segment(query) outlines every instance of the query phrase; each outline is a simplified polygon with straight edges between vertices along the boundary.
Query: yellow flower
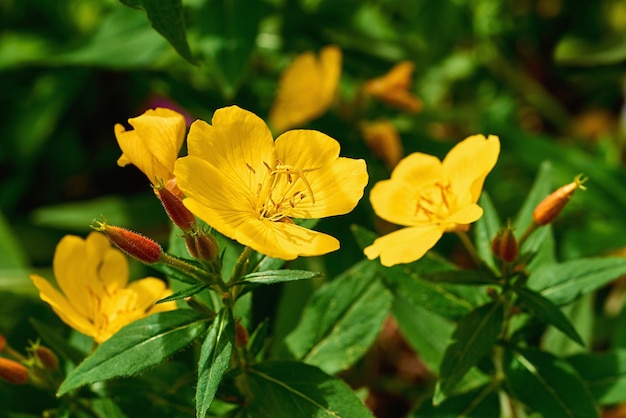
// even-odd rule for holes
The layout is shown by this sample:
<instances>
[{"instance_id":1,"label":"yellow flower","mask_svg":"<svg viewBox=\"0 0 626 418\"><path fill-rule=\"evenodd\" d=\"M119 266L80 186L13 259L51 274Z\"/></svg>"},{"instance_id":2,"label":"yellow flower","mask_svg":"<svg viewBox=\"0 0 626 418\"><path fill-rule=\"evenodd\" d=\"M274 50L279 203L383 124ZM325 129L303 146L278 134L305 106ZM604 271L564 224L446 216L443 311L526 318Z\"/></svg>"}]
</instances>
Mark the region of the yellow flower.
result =
<instances>
[{"instance_id":1,"label":"yellow flower","mask_svg":"<svg viewBox=\"0 0 626 418\"><path fill-rule=\"evenodd\" d=\"M58 243L53 260L53 270L60 292L44 278L34 274L30 276L40 293L41 299L49 304L58 316L69 326L86 335L93 337L96 343L102 343L127 324L151 314L174 309L175 303L171 302L155 305L154 302L172 294L161 279L150 277L128 283L129 272L127 259L123 253L112 247L105 235L92 231L85 240L77 236L67 235Z\"/></svg>"},{"instance_id":2,"label":"yellow flower","mask_svg":"<svg viewBox=\"0 0 626 418\"><path fill-rule=\"evenodd\" d=\"M319 60L312 52L306 52L298 56L284 71L280 79L277 96L271 109L269 117L270 126L279 133L294 127L301 126L323 114L331 105L335 96L341 72L342 51L336 46L326 46L320 52Z\"/></svg>"},{"instance_id":3,"label":"yellow flower","mask_svg":"<svg viewBox=\"0 0 626 418\"><path fill-rule=\"evenodd\" d=\"M293 259L300 255L310 256L323 254L339 249L339 242L333 237L295 225L291 218L319 218L349 213L362 197L368 178L365 161L338 157L340 146L336 140L320 132L312 130L292 130L281 135L274 141L268 128L258 116L236 106L216 110L211 125L201 120L192 123L188 137L189 156L181 158L176 162L175 171L179 186L186 196L184 203L193 213L224 235L271 257Z\"/></svg>"},{"instance_id":4,"label":"yellow flower","mask_svg":"<svg viewBox=\"0 0 626 418\"><path fill-rule=\"evenodd\" d=\"M186 125L184 116L175 111L164 108L149 109L138 117L128 119L128 123L135 129L127 131L121 124L116 124L114 128L115 135L122 152L117 162L119 166L134 165L142 171L154 185L171 181L174 177L173 172L174 164L184 140L186 131Z\"/></svg>"},{"instance_id":5,"label":"yellow flower","mask_svg":"<svg viewBox=\"0 0 626 418\"><path fill-rule=\"evenodd\" d=\"M433 156L421 153L413 153L402 160L393 171L390 179L378 182L371 191L370 198L375 213L382 218L393 223L407 227L376 239L373 244L363 251L370 260L380 256L381 263L386 266L415 261L423 256L429 249L433 247L445 232L464 231L474 222L482 216L483 211L476 203L480 196L485 178L496 164L500 149L499 137L491 135L486 139L483 135L474 135L457 144L442 161Z\"/></svg>"},{"instance_id":6,"label":"yellow flower","mask_svg":"<svg viewBox=\"0 0 626 418\"><path fill-rule=\"evenodd\" d=\"M366 93L391 106L414 113L419 112L422 107L422 101L408 91L411 84L411 78L414 68L414 63L407 61L403 61L394 66L386 75L367 81L364 88Z\"/></svg>"},{"instance_id":7,"label":"yellow flower","mask_svg":"<svg viewBox=\"0 0 626 418\"><path fill-rule=\"evenodd\" d=\"M361 131L366 144L373 154L384 161L387 168L392 169L395 167L402 157L403 151L403 147L400 136L395 126L390 121L378 121L380 122L366 123L361 124Z\"/></svg>"}]
</instances>

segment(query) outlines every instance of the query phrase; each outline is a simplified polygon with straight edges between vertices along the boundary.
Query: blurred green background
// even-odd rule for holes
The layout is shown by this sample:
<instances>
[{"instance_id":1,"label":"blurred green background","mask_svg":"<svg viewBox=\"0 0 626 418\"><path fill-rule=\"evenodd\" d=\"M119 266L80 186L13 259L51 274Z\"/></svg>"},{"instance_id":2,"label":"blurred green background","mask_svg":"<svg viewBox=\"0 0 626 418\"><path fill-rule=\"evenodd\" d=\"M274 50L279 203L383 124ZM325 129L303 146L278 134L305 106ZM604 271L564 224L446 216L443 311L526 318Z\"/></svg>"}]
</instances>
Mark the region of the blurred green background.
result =
<instances>
[{"instance_id":1,"label":"blurred green background","mask_svg":"<svg viewBox=\"0 0 626 418\"><path fill-rule=\"evenodd\" d=\"M417 150L442 156L459 140L476 133L499 135L503 146L499 164L487 180L486 189L503 219L514 216L543 160L551 161L556 187L583 173L589 177L587 192L578 193L555 226L559 259L608 254L626 248L626 172L623 164L626 141L626 113L624 106L626 46L626 1L498 0L403 1L399 0L183 0L182 13L192 64L152 27L145 11L129 7L140 1L86 0L0 0L0 289L0 330L16 348L37 337L27 318L34 317L67 331L38 299L27 275L35 271L48 275L56 242L67 233L87 235L90 221L104 213L111 224L132 227L166 244L169 225L143 174L131 166L120 168L115 163L120 154L112 128L149 108L167 103L195 118L210 120L214 110L233 103L266 118L274 98L280 72L299 53L335 43L344 53L339 95L336 105L308 127L320 130L341 141L343 155L367 159L371 185L390 174L383 163L371 155L360 136L358 122L388 119L399 129L406 154ZM356 115L347 112L364 81L385 74L393 65L405 59L415 63L413 92L424 102L424 110L415 116L372 101ZM366 196L353 214L338 220L322 220L318 228L334 232L342 240L341 252L308 263L334 275L362 258L347 228L353 222L374 230L374 218ZM49 398L14 406L35 389L19 388L19 397L0 396L0 403L29 414L53 403ZM446 256L453 256L456 243L447 238L436 248ZM145 272L142 266L134 265L135 277Z\"/></svg>"}]
</instances>

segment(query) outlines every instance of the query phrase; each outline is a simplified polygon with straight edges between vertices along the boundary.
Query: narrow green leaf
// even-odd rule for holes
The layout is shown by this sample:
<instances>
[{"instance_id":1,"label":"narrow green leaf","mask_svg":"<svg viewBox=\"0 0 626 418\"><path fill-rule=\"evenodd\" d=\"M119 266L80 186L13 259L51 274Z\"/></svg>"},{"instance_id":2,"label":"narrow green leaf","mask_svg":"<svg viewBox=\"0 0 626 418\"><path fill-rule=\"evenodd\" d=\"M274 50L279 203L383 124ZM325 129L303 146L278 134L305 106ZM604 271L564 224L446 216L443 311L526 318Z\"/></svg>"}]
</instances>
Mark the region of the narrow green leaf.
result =
<instances>
[{"instance_id":1,"label":"narrow green leaf","mask_svg":"<svg viewBox=\"0 0 626 418\"><path fill-rule=\"evenodd\" d=\"M377 238L377 234L359 225L354 224L350 226L350 228L352 233L359 246L359 248L363 249L368 246L372 244L375 239Z\"/></svg>"},{"instance_id":2,"label":"narrow green leaf","mask_svg":"<svg viewBox=\"0 0 626 418\"><path fill-rule=\"evenodd\" d=\"M592 342L593 336L597 332L596 303L595 295L591 294L587 294L570 304L560 308L561 311L575 327L577 331L582 338L585 346L589 346ZM586 350L578 344L554 327L549 327L542 334L540 347L542 350L557 354L562 357L572 355Z\"/></svg>"},{"instance_id":3,"label":"narrow green leaf","mask_svg":"<svg viewBox=\"0 0 626 418\"><path fill-rule=\"evenodd\" d=\"M250 273L243 277L237 284L249 283L250 284L270 284L298 280L311 279L321 277L322 273L299 270L269 270L251 273Z\"/></svg>"},{"instance_id":4,"label":"narrow green leaf","mask_svg":"<svg viewBox=\"0 0 626 418\"><path fill-rule=\"evenodd\" d=\"M589 391L574 369L566 362L546 352L527 349L505 349L505 372L509 387L513 395L542 416L553 418L591 418L598 417L598 412Z\"/></svg>"},{"instance_id":5,"label":"narrow green leaf","mask_svg":"<svg viewBox=\"0 0 626 418\"><path fill-rule=\"evenodd\" d=\"M244 409L247 418L301 417L332 418L373 418L371 413L344 382L326 374L316 367L298 362L268 362L249 367L241 377L245 378L245 386L248 390L249 398Z\"/></svg>"},{"instance_id":6,"label":"narrow green leaf","mask_svg":"<svg viewBox=\"0 0 626 418\"><path fill-rule=\"evenodd\" d=\"M249 353L252 358L256 357L262 350L264 348L268 331L269 325L269 318L267 318L259 324L250 336L248 344L247 343Z\"/></svg>"},{"instance_id":7,"label":"narrow green leaf","mask_svg":"<svg viewBox=\"0 0 626 418\"><path fill-rule=\"evenodd\" d=\"M553 170L550 161L543 161L540 166L536 177L532 187L518 213L514 222L514 226L516 227L515 233L518 239L532 223L532 215L535 208L542 200L552 192L552 175ZM525 246L521 249L524 250Z\"/></svg>"},{"instance_id":8,"label":"narrow green leaf","mask_svg":"<svg viewBox=\"0 0 626 418\"><path fill-rule=\"evenodd\" d=\"M188 287L177 292L171 295L156 302L157 304L183 299L194 295L200 292L209 287L208 284L201 283L193 286Z\"/></svg>"},{"instance_id":9,"label":"narrow green leaf","mask_svg":"<svg viewBox=\"0 0 626 418\"><path fill-rule=\"evenodd\" d=\"M473 285L469 286L464 286L426 280L423 276L431 276L452 271L459 272L446 263L440 263L436 256L429 256L428 252L425 257L417 262L409 265L400 265L389 268L379 267L380 272L384 275L386 284L395 295L405 297L410 303L421 306L444 317L455 319L461 317L488 300L486 292L479 287Z\"/></svg>"},{"instance_id":10,"label":"narrow green leaf","mask_svg":"<svg viewBox=\"0 0 626 418\"><path fill-rule=\"evenodd\" d=\"M199 45L205 53L207 58L206 62L217 81L224 97L229 99L233 97L249 69L249 61L255 49L261 15L260 3L255 1L241 0L228 0L230 1L206 2L204 7L198 13L198 18L202 21Z\"/></svg>"},{"instance_id":11,"label":"narrow green leaf","mask_svg":"<svg viewBox=\"0 0 626 418\"><path fill-rule=\"evenodd\" d=\"M378 334L383 321L390 309L392 297L383 284L378 280L376 263L365 260L360 262L331 282L320 288L308 301L299 324L285 339L286 346L295 357L307 363L318 366L327 373L335 373L349 367L363 355L374 341Z\"/></svg>"},{"instance_id":12,"label":"narrow green leaf","mask_svg":"<svg viewBox=\"0 0 626 418\"><path fill-rule=\"evenodd\" d=\"M419 408L409 418L457 418L461 417L468 418L500 418L500 404L498 395L493 385L485 385L461 394L452 396L448 398L439 405L435 406L430 402L423 402Z\"/></svg>"},{"instance_id":13,"label":"narrow green leaf","mask_svg":"<svg viewBox=\"0 0 626 418\"><path fill-rule=\"evenodd\" d=\"M566 359L576 370L583 380L598 403L602 405L618 404L626 401L626 350L621 349L617 350L598 354L583 353L572 356Z\"/></svg>"},{"instance_id":14,"label":"narrow green leaf","mask_svg":"<svg viewBox=\"0 0 626 418\"><path fill-rule=\"evenodd\" d=\"M134 322L124 327L109 339L100 345L95 351L73 370L69 374L58 390L58 396L84 385L122 376L130 376L159 363L200 336L208 328L207 318L192 310L182 309L154 314Z\"/></svg>"},{"instance_id":15,"label":"narrow green leaf","mask_svg":"<svg viewBox=\"0 0 626 418\"><path fill-rule=\"evenodd\" d=\"M574 341L584 347L584 342L579 334L571 323L563 313L554 303L547 299L539 293L526 288L516 288L515 290L520 300L529 311L536 317L545 322L554 326Z\"/></svg>"},{"instance_id":16,"label":"narrow green leaf","mask_svg":"<svg viewBox=\"0 0 626 418\"><path fill-rule=\"evenodd\" d=\"M498 284L497 280L493 276L486 272L481 270L456 270L454 271L444 271L432 274L425 274L421 277L425 280L436 283L446 283L464 285L487 284Z\"/></svg>"},{"instance_id":17,"label":"narrow green leaf","mask_svg":"<svg viewBox=\"0 0 626 418\"><path fill-rule=\"evenodd\" d=\"M626 258L583 258L556 264L552 264L543 266L531 274L528 281L528 287L540 292L545 297L557 305L564 305L572 302L581 296L597 289L626 273Z\"/></svg>"},{"instance_id":18,"label":"narrow green leaf","mask_svg":"<svg viewBox=\"0 0 626 418\"><path fill-rule=\"evenodd\" d=\"M229 367L235 336L235 326L230 309L223 309L218 315L210 328L207 336L202 346L198 366L198 379L196 391L196 416L200 418L204 417L213 400L218 387L224 373Z\"/></svg>"},{"instance_id":19,"label":"narrow green leaf","mask_svg":"<svg viewBox=\"0 0 626 418\"><path fill-rule=\"evenodd\" d=\"M145 10L148 18L153 28L167 40L181 56L194 65L195 61L189 47L186 36L184 15L182 4L182 0L139 0ZM139 1L133 1L129 6L135 6Z\"/></svg>"},{"instance_id":20,"label":"narrow green leaf","mask_svg":"<svg viewBox=\"0 0 626 418\"><path fill-rule=\"evenodd\" d=\"M488 353L497 340L502 330L504 314L503 304L497 302L492 302L477 308L460 320L455 331L452 336L451 344L447 347L441 364L438 382L433 400L435 404L441 403L447 396L451 395L454 389L464 376L484 355Z\"/></svg>"},{"instance_id":21,"label":"narrow green leaf","mask_svg":"<svg viewBox=\"0 0 626 418\"><path fill-rule=\"evenodd\" d=\"M501 226L501 222L497 212L487 192L483 191L479 200L479 205L483 210L483 215L475 224L473 229L474 233L476 249L480 257L492 270L497 272L498 270L491 248L491 243Z\"/></svg>"}]
</instances>

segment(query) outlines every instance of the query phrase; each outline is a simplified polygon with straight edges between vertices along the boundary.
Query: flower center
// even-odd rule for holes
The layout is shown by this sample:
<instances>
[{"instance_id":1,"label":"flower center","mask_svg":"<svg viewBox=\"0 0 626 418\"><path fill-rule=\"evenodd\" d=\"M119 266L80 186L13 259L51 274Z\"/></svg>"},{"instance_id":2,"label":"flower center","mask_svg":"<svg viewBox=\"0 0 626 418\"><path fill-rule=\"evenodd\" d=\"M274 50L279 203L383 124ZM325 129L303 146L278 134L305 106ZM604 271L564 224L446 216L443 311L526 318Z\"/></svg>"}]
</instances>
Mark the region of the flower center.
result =
<instances>
[{"instance_id":1,"label":"flower center","mask_svg":"<svg viewBox=\"0 0 626 418\"><path fill-rule=\"evenodd\" d=\"M447 180L445 183L439 180L425 186L418 192L415 211L415 215L420 221L431 222L441 222L446 220L454 211L456 204L456 200L450 184Z\"/></svg>"},{"instance_id":2,"label":"flower center","mask_svg":"<svg viewBox=\"0 0 626 418\"><path fill-rule=\"evenodd\" d=\"M316 170L320 168L299 168L294 166L283 164L280 160L276 160L274 167L270 166L267 162L263 161L266 171L261 182L257 183L257 187L254 195L255 199L253 205L255 209L259 214L259 220L268 219L275 222L279 221L290 222L297 205L306 199L310 199L311 203L315 205L315 199L313 191L309 182L306 178L305 174ZM246 167L251 173L251 175L255 175L256 171L250 164L246 163Z\"/></svg>"}]
</instances>

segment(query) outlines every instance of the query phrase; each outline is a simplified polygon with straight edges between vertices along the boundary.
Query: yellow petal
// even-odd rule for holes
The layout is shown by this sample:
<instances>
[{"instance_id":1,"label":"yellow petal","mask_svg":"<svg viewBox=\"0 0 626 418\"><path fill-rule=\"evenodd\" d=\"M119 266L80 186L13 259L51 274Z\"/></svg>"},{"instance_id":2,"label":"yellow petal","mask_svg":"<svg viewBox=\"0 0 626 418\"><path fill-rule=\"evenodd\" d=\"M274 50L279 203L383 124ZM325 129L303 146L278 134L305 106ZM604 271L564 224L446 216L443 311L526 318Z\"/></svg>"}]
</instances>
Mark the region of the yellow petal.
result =
<instances>
[{"instance_id":1,"label":"yellow petal","mask_svg":"<svg viewBox=\"0 0 626 418\"><path fill-rule=\"evenodd\" d=\"M198 158L190 156L181 158L177 161L175 170L179 187L185 194L184 204L198 217L227 237L235 239L235 230L239 224L249 218L260 217L254 209L251 199L251 185L242 186L235 178L230 176L228 171L220 170Z\"/></svg>"},{"instance_id":2,"label":"yellow petal","mask_svg":"<svg viewBox=\"0 0 626 418\"><path fill-rule=\"evenodd\" d=\"M149 277L134 281L129 284L128 289L136 292L138 297L136 303L135 309L145 313L147 313L157 306L161 307L161 311L173 309L175 308L175 302L168 302L159 305L155 305L155 302L171 294L171 290L168 289L164 281L160 279L152 277Z\"/></svg>"},{"instance_id":3,"label":"yellow petal","mask_svg":"<svg viewBox=\"0 0 626 418\"><path fill-rule=\"evenodd\" d=\"M250 220L240 225L235 232L235 239L242 244L248 246L261 253L272 257L287 260L294 259L299 256L309 256L322 255L339 249L339 241L331 236L304 228L291 223L283 222L274 222L264 219L262 220Z\"/></svg>"},{"instance_id":4,"label":"yellow petal","mask_svg":"<svg viewBox=\"0 0 626 418\"><path fill-rule=\"evenodd\" d=\"M34 274L29 276L40 293L40 298L51 306L54 311L60 318L64 322L69 326L86 335L94 337L95 329L93 325L81 312L77 311L73 305L56 289L46 280L42 277Z\"/></svg>"},{"instance_id":5,"label":"yellow petal","mask_svg":"<svg viewBox=\"0 0 626 418\"><path fill-rule=\"evenodd\" d=\"M455 224L464 225L472 223L478 220L482 216L483 212L482 208L476 204L472 204L462 208L462 209L452 215L446 220L446 224Z\"/></svg>"},{"instance_id":6,"label":"yellow petal","mask_svg":"<svg viewBox=\"0 0 626 418\"><path fill-rule=\"evenodd\" d=\"M368 147L372 152L374 156L383 160L388 169L393 169L401 159L403 154L403 147L401 139L397 129L390 121L381 121L380 122L364 123L360 126L362 135L365 142Z\"/></svg>"},{"instance_id":7,"label":"yellow petal","mask_svg":"<svg viewBox=\"0 0 626 418\"><path fill-rule=\"evenodd\" d=\"M125 255L120 251L114 248L106 236L102 233L93 231L89 234L85 240L86 250L87 254L84 262L85 270L83 274L89 275L91 282L97 283L101 289L106 289L110 293L125 287L128 281L129 275L128 261ZM89 284L86 279L82 284Z\"/></svg>"},{"instance_id":8,"label":"yellow petal","mask_svg":"<svg viewBox=\"0 0 626 418\"><path fill-rule=\"evenodd\" d=\"M365 255L371 260L380 256L381 264L389 267L397 264L414 262L419 259L430 249L436 244L443 234L443 229L435 225L421 226L404 228L386 235L375 240L373 244L364 249Z\"/></svg>"},{"instance_id":9,"label":"yellow petal","mask_svg":"<svg viewBox=\"0 0 626 418\"><path fill-rule=\"evenodd\" d=\"M448 153L443 162L444 170L450 179L455 192L458 196L462 196L469 191L469 199L471 203L475 203L480 196L485 178L496 164L500 150L500 144L498 136L490 135L487 139L482 135L473 135L460 142Z\"/></svg>"},{"instance_id":10,"label":"yellow petal","mask_svg":"<svg viewBox=\"0 0 626 418\"><path fill-rule=\"evenodd\" d=\"M293 213L294 218L319 218L344 214L350 212L356 205L361 198L368 179L365 161L338 157L340 149L339 143L332 138L320 132L311 130L293 130L282 134L275 142L277 158L285 165L293 167L297 170L301 170L302 179L298 180L298 173L292 175L294 182L289 193L302 192L306 197L298 203Z\"/></svg>"},{"instance_id":11,"label":"yellow petal","mask_svg":"<svg viewBox=\"0 0 626 418\"><path fill-rule=\"evenodd\" d=\"M441 163L437 157L421 153L413 153L401 160L392 173L391 179L378 182L372 189L370 193L370 200L376 214L387 221L401 225L414 226L424 222L416 217L418 197L422 186L431 184L445 179Z\"/></svg>"},{"instance_id":12,"label":"yellow petal","mask_svg":"<svg viewBox=\"0 0 626 418\"><path fill-rule=\"evenodd\" d=\"M312 52L307 52L300 55L286 68L281 77L276 98L269 115L270 124L276 131L281 132L293 127L301 126L323 114L333 101L339 80L341 71L342 52L337 46L327 46L320 51L319 61Z\"/></svg>"},{"instance_id":13,"label":"yellow petal","mask_svg":"<svg viewBox=\"0 0 626 418\"><path fill-rule=\"evenodd\" d=\"M211 125L199 120L192 124L188 137L188 146L189 156L197 157L207 162L223 173L224 177L229 177L238 190L256 190L258 184L262 182L267 172L264 162L270 165L275 164L276 160L272 135L264 121L253 113L235 106L231 106L217 110L214 114ZM193 180L194 174L185 180L186 185ZM177 181L181 190L185 191L180 185L181 181L177 172Z\"/></svg>"},{"instance_id":14,"label":"yellow petal","mask_svg":"<svg viewBox=\"0 0 626 418\"><path fill-rule=\"evenodd\" d=\"M154 110L150 109L140 116L128 120L134 130L126 131L122 125L116 125L114 129L118 143L123 153L117 163L122 166L132 163L145 173L150 181L156 184L157 180L169 180L172 176L174 163L184 140L186 128L184 116L172 110L163 108L158 108Z\"/></svg>"},{"instance_id":15,"label":"yellow petal","mask_svg":"<svg viewBox=\"0 0 626 418\"><path fill-rule=\"evenodd\" d=\"M77 236L70 235L66 235L58 242L53 259L53 270L55 278L59 287L65 296L82 317L90 318L93 311L92 303L93 297L89 293L89 288L100 288L100 283L93 271L95 267L88 264L88 259L87 246L85 240Z\"/></svg>"}]
</instances>

